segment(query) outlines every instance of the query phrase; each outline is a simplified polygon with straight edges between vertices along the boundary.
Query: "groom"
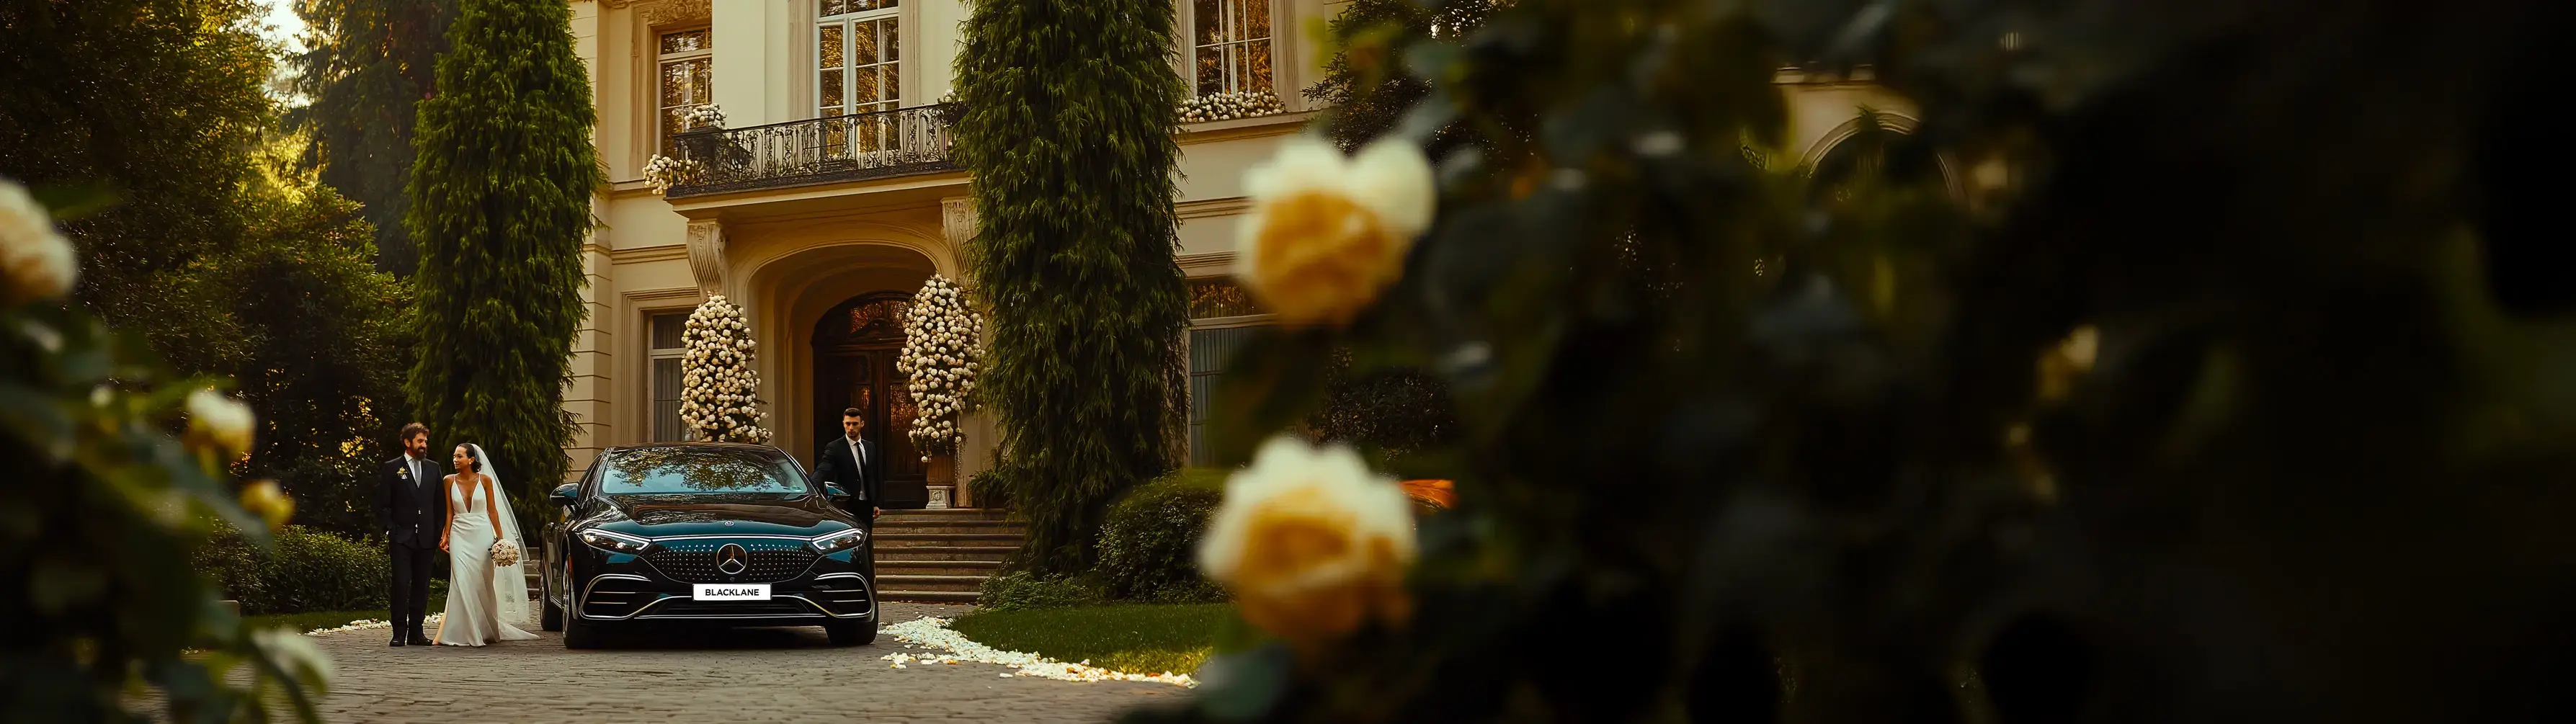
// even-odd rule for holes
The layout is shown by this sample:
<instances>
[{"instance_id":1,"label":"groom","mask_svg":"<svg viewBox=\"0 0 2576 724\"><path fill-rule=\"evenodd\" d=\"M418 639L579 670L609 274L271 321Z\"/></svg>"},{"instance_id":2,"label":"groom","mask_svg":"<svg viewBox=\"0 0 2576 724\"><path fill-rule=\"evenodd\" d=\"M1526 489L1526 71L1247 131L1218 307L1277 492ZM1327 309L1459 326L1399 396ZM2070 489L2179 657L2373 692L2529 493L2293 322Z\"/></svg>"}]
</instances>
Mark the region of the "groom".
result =
<instances>
[{"instance_id":1,"label":"groom","mask_svg":"<svg viewBox=\"0 0 2576 724\"><path fill-rule=\"evenodd\" d=\"M392 562L390 601L393 634L390 646L431 646L423 630L432 567L446 520L446 498L439 467L427 457L429 429L416 421L405 425L400 432L404 455L386 462L376 496L379 527L386 531Z\"/></svg>"},{"instance_id":2,"label":"groom","mask_svg":"<svg viewBox=\"0 0 2576 724\"><path fill-rule=\"evenodd\" d=\"M819 482L835 483L854 497L847 508L854 515L866 508L870 514L861 518L862 523L869 522L883 510L877 507L882 501L880 451L864 438L865 416L859 408L848 408L843 411L842 422L843 436L825 443L819 454L814 478Z\"/></svg>"}]
</instances>

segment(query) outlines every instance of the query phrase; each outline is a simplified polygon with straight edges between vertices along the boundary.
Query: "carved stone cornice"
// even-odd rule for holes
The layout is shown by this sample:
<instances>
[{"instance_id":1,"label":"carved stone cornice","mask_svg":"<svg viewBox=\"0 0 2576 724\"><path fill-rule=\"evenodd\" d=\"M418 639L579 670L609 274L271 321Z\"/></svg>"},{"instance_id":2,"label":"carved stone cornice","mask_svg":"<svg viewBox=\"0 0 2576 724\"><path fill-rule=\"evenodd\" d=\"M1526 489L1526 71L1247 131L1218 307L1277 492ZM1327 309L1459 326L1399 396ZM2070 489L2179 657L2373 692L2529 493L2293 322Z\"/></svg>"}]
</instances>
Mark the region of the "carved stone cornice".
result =
<instances>
[{"instance_id":1,"label":"carved stone cornice","mask_svg":"<svg viewBox=\"0 0 2576 724\"><path fill-rule=\"evenodd\" d=\"M726 294L726 276L725 243L720 222L712 220L693 221L688 224L687 254L693 276L703 294L710 296Z\"/></svg>"},{"instance_id":2,"label":"carved stone cornice","mask_svg":"<svg viewBox=\"0 0 2576 724\"><path fill-rule=\"evenodd\" d=\"M610 8L632 7L647 27L654 27L704 23L709 22L712 15L711 0L608 0Z\"/></svg>"}]
</instances>

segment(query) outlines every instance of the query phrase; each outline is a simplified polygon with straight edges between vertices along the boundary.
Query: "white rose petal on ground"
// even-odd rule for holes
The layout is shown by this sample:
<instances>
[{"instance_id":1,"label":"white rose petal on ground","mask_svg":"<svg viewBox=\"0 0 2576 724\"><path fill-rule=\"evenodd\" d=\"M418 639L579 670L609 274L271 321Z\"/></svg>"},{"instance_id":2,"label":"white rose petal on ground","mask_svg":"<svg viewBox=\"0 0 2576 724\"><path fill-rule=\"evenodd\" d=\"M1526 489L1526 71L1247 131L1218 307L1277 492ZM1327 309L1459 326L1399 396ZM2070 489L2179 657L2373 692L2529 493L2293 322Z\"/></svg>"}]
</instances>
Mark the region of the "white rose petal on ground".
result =
<instances>
[{"instance_id":1,"label":"white rose petal on ground","mask_svg":"<svg viewBox=\"0 0 2576 724\"><path fill-rule=\"evenodd\" d=\"M999 674L1000 678L1031 676L1073 682L1128 681L1163 683L1195 688L1198 682L1189 675L1128 673L1076 663L1065 663L1030 653L998 650L974 641L948 627L948 619L924 617L915 620L880 627L880 632L902 641L949 652L938 657L939 663L972 662L1016 667L1016 672Z\"/></svg>"}]
</instances>

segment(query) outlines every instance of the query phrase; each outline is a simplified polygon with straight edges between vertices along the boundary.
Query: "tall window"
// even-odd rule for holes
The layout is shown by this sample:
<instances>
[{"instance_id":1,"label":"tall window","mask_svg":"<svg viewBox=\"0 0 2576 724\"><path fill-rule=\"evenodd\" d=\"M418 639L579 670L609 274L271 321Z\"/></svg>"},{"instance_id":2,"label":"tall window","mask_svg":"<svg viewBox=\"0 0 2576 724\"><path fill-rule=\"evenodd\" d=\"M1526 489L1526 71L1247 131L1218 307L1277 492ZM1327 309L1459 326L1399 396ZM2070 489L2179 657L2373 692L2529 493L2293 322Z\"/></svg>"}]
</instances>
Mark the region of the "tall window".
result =
<instances>
[{"instance_id":1,"label":"tall window","mask_svg":"<svg viewBox=\"0 0 2576 724\"><path fill-rule=\"evenodd\" d=\"M1197 95L1272 90L1272 59L1271 0L1191 0L1191 29L1195 90Z\"/></svg>"},{"instance_id":2,"label":"tall window","mask_svg":"<svg viewBox=\"0 0 2576 724\"><path fill-rule=\"evenodd\" d=\"M662 33L659 37L658 60L660 89L659 100L659 149L663 155L675 155L672 135L688 129L684 118L692 110L712 103L711 90L711 36L707 28Z\"/></svg>"},{"instance_id":3,"label":"tall window","mask_svg":"<svg viewBox=\"0 0 2576 724\"><path fill-rule=\"evenodd\" d=\"M684 313L654 314L649 319L648 357L650 366L651 404L651 442L683 442L688 436L679 415L682 389L682 359L685 351L682 332L688 315Z\"/></svg>"},{"instance_id":4,"label":"tall window","mask_svg":"<svg viewBox=\"0 0 2576 724\"><path fill-rule=\"evenodd\" d=\"M1190 284L1190 314L1194 321L1188 340L1189 428L1190 462L1193 466L1213 463L1204 433L1204 426L1210 415L1210 403L1223 367L1235 350L1250 339L1267 319L1241 288L1227 279L1194 280Z\"/></svg>"},{"instance_id":5,"label":"tall window","mask_svg":"<svg viewBox=\"0 0 2576 724\"><path fill-rule=\"evenodd\" d=\"M894 109L901 103L898 0L818 0L818 21L816 37L816 80L817 118Z\"/></svg>"}]
</instances>

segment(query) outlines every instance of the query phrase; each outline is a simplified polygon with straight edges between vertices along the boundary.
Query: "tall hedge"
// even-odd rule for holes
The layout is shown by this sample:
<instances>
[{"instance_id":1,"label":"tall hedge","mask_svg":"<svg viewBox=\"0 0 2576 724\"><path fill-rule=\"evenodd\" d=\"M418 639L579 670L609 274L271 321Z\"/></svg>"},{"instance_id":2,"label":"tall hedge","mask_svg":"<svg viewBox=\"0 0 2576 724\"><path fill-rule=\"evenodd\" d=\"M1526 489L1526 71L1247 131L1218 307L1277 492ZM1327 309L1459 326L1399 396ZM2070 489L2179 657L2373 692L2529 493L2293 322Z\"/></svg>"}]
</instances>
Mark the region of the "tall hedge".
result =
<instances>
[{"instance_id":1,"label":"tall hedge","mask_svg":"<svg viewBox=\"0 0 2576 724\"><path fill-rule=\"evenodd\" d=\"M571 344L584 315L580 246L593 223L591 195L605 183L590 136L595 116L585 68L575 52L565 0L466 0L450 30L450 51L439 58L437 96L420 103L407 227L423 252L417 277L420 347L407 387L440 448L470 441L485 448L524 512L537 509L533 492L553 486L568 468L562 449L575 431L559 402Z\"/></svg>"},{"instance_id":2,"label":"tall hedge","mask_svg":"<svg viewBox=\"0 0 2576 724\"><path fill-rule=\"evenodd\" d=\"M1104 509L1119 493L1172 467L1183 421L1178 344L1187 319L1185 285L1175 259L1174 169L1179 151L1173 136L1184 88L1174 69L1173 4L1167 0L987 0L975 4L956 69L962 113L956 125L958 159L976 176L971 197L981 226L967 258L992 322L984 392L1003 423L1003 454L1021 468L1011 496L1030 519L1027 565L1043 572L1087 569Z\"/></svg>"}]
</instances>

